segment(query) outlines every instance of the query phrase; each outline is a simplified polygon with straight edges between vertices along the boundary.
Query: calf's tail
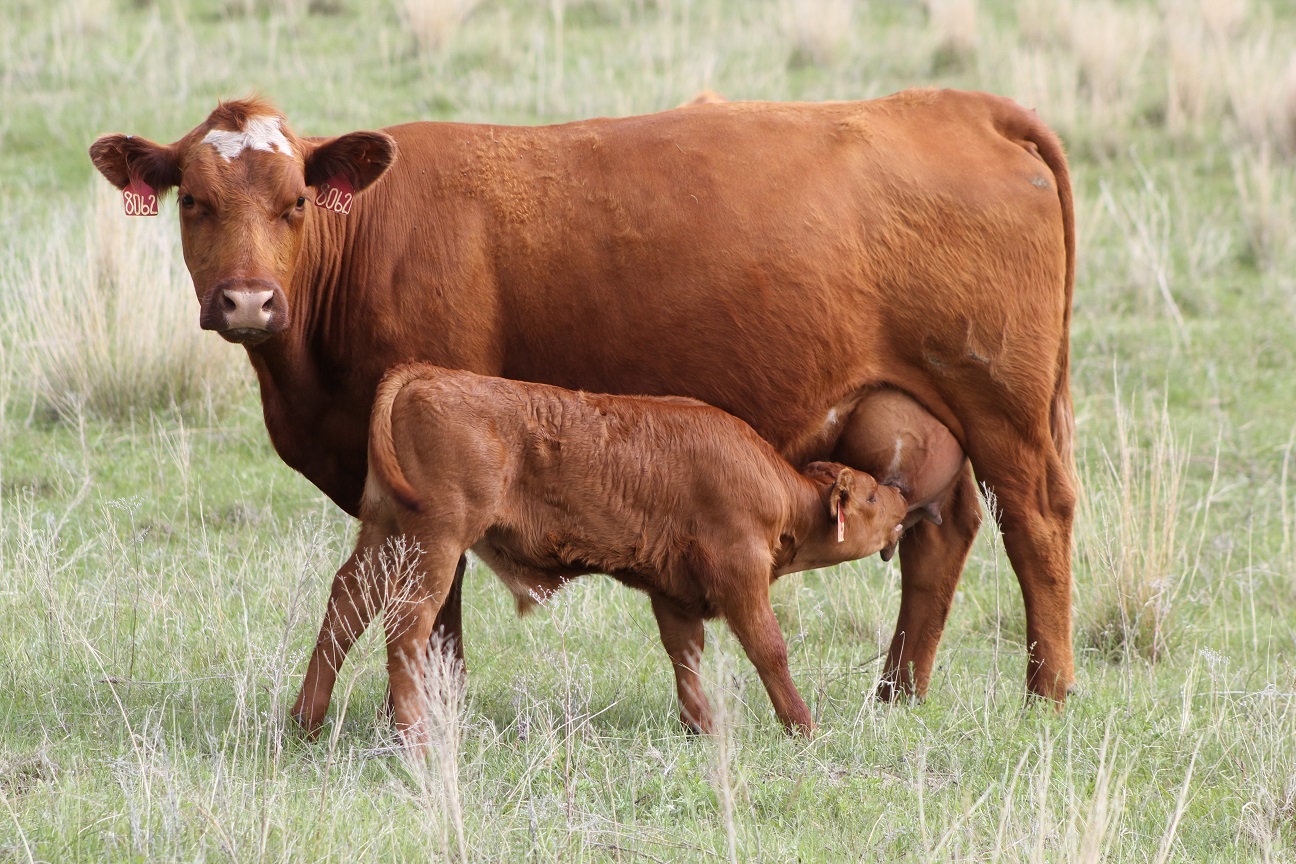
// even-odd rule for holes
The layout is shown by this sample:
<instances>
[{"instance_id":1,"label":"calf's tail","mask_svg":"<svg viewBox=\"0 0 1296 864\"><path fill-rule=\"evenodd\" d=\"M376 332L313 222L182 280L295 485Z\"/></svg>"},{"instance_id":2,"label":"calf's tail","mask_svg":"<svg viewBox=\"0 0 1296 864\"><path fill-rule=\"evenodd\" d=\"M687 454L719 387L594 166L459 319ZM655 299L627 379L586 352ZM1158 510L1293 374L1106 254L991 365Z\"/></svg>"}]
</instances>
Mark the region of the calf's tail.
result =
<instances>
[{"instance_id":1,"label":"calf's tail","mask_svg":"<svg viewBox=\"0 0 1296 864\"><path fill-rule=\"evenodd\" d=\"M400 504L408 509L416 511L423 509L423 502L403 473L394 445L392 426L393 406L401 390L410 382L422 377L422 370L416 366L401 366L389 370L378 386L371 415L369 439L368 466L371 477Z\"/></svg>"}]
</instances>

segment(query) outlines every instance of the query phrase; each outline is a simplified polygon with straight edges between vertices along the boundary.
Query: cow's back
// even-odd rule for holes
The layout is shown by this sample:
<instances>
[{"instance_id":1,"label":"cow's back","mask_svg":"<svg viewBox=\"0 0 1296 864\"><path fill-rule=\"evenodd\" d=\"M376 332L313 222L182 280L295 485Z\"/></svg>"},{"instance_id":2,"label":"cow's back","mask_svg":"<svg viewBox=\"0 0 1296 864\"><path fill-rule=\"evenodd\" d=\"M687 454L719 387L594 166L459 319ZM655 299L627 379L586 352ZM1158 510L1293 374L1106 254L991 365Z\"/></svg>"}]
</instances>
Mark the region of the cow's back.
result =
<instances>
[{"instance_id":1,"label":"cow's back","mask_svg":"<svg viewBox=\"0 0 1296 864\"><path fill-rule=\"evenodd\" d=\"M391 129L403 154L371 206L408 214L385 225L436 239L399 241L406 253L377 300L391 320L388 349L451 366L600 392L692 395L737 414L794 459L824 455L832 440L830 409L866 385L885 383L916 395L957 433L962 424L945 406L938 366L962 363L970 353L991 362L1020 353L1017 336L1062 329L1065 253L1056 180L1029 144L1001 132L1003 117L1022 110L1004 100L978 94L918 91L872 102L812 104L733 103L640 117L528 128L419 123Z\"/></svg>"}]
</instances>

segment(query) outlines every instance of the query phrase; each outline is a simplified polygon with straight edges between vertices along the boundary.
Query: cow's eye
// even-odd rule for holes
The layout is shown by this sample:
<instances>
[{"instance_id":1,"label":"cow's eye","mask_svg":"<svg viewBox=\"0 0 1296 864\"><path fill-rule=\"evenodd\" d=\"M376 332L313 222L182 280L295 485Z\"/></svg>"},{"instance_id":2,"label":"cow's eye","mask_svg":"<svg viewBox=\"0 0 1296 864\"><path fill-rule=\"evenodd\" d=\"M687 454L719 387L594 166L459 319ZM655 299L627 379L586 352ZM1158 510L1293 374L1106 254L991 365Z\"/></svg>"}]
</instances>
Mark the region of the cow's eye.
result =
<instances>
[{"instance_id":1,"label":"cow's eye","mask_svg":"<svg viewBox=\"0 0 1296 864\"><path fill-rule=\"evenodd\" d=\"M867 499L867 503L871 504L875 504L879 501L875 492Z\"/></svg>"},{"instance_id":2,"label":"cow's eye","mask_svg":"<svg viewBox=\"0 0 1296 864\"><path fill-rule=\"evenodd\" d=\"M181 204L184 208L189 209L193 208L195 205L195 200L193 196L189 194L185 194L181 196Z\"/></svg>"},{"instance_id":3,"label":"cow's eye","mask_svg":"<svg viewBox=\"0 0 1296 864\"><path fill-rule=\"evenodd\" d=\"M306 200L305 196L300 196L296 202L296 208L301 209L305 206Z\"/></svg>"}]
</instances>

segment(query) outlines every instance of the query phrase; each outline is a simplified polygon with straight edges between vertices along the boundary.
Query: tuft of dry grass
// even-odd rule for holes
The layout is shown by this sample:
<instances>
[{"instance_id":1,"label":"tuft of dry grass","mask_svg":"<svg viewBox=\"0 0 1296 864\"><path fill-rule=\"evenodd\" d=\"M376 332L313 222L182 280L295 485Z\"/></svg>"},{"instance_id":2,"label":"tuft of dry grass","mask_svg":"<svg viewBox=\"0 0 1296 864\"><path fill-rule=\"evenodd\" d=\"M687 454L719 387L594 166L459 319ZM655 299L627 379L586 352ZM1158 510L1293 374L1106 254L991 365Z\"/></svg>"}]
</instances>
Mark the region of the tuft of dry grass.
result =
<instances>
[{"instance_id":1,"label":"tuft of dry grass","mask_svg":"<svg viewBox=\"0 0 1296 864\"><path fill-rule=\"evenodd\" d=\"M1190 585L1198 569L1214 485L1213 481L1201 507L1192 510L1185 523L1188 449L1179 443L1167 411L1160 410L1149 445L1140 446L1131 412L1118 404L1116 411L1117 427L1113 453L1104 449L1102 465L1084 470L1077 533L1077 553L1092 590L1081 607L1080 638L1083 644L1114 662L1139 657L1154 663L1163 658L1172 641L1175 602Z\"/></svg>"},{"instance_id":2,"label":"tuft of dry grass","mask_svg":"<svg viewBox=\"0 0 1296 864\"><path fill-rule=\"evenodd\" d=\"M849 32L852 15L852 5L849 0L783 0L783 15L784 25L792 43L789 65L794 67L805 66L830 66L841 52L844 39Z\"/></svg>"},{"instance_id":3,"label":"tuft of dry grass","mask_svg":"<svg viewBox=\"0 0 1296 864\"><path fill-rule=\"evenodd\" d=\"M937 70L959 69L969 65L975 60L978 48L977 21L977 0L925 0L929 27L936 39L933 57L934 65Z\"/></svg>"},{"instance_id":4,"label":"tuft of dry grass","mask_svg":"<svg viewBox=\"0 0 1296 864\"><path fill-rule=\"evenodd\" d=\"M397 12L402 25L413 37L418 50L423 53L434 54L444 49L459 30L463 23L479 4L481 0L397 0Z\"/></svg>"},{"instance_id":5,"label":"tuft of dry grass","mask_svg":"<svg viewBox=\"0 0 1296 864\"><path fill-rule=\"evenodd\" d=\"M1275 157L1271 146L1263 145L1254 151L1244 150L1233 154L1232 163L1235 187L1237 191L1240 221L1243 231L1245 256L1261 270L1273 270L1287 262L1296 239L1296 213L1292 210L1296 199L1296 173L1283 159Z\"/></svg>"},{"instance_id":6,"label":"tuft of dry grass","mask_svg":"<svg viewBox=\"0 0 1296 864\"><path fill-rule=\"evenodd\" d=\"M121 211L119 193L100 180L86 215L63 213L55 217L45 246L12 263L0 286L20 357L40 407L67 419L82 409L101 416L119 418L172 406L221 405L246 384L242 352L196 326L197 308L191 284L178 250L177 225L172 217L128 218ZM80 234L82 242L70 243L66 238Z\"/></svg>"}]
</instances>

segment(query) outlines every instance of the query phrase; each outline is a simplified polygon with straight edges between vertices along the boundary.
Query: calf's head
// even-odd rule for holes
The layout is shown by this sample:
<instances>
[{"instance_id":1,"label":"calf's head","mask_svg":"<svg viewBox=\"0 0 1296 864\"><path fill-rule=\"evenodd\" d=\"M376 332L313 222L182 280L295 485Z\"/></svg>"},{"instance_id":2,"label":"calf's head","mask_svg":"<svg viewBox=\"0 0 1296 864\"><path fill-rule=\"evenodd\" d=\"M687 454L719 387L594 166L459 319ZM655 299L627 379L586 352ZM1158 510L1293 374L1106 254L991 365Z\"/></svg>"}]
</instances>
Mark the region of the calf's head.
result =
<instances>
[{"instance_id":1,"label":"calf's head","mask_svg":"<svg viewBox=\"0 0 1296 864\"><path fill-rule=\"evenodd\" d=\"M200 327L218 332L228 341L253 345L289 328L294 313L291 292L302 263L301 249L311 219L345 219L353 197L377 181L395 158L395 142L382 132L355 132L329 139L301 139L293 133L282 116L266 102L256 99L221 103L203 123L171 145L123 134L101 135L89 149L96 168L125 195L127 214L154 215L158 196L171 187L177 190L183 252L200 304Z\"/></svg>"},{"instance_id":2,"label":"calf's head","mask_svg":"<svg viewBox=\"0 0 1296 864\"><path fill-rule=\"evenodd\" d=\"M896 488L879 484L872 476L837 463L813 462L803 469L803 475L821 484L828 521L826 536L817 539L826 546L824 554L837 561L854 560L894 547L903 533L908 504Z\"/></svg>"}]
</instances>

